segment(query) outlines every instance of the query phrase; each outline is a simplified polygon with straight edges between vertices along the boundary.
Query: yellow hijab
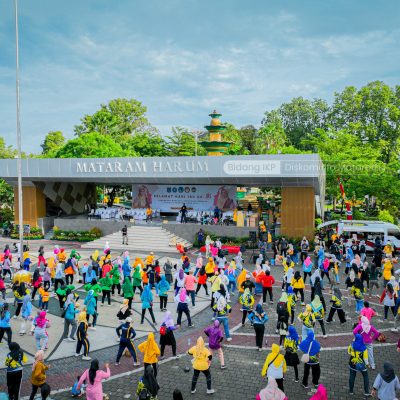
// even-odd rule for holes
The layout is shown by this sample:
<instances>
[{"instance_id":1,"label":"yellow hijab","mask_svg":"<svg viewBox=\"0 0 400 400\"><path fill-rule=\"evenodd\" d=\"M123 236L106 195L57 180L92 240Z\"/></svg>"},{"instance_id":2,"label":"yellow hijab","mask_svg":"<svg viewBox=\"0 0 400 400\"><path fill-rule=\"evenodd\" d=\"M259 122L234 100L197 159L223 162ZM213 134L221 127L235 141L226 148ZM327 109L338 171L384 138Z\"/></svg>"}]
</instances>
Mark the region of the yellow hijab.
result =
<instances>
[{"instance_id":1,"label":"yellow hijab","mask_svg":"<svg viewBox=\"0 0 400 400\"><path fill-rule=\"evenodd\" d=\"M278 368L282 363L282 361L284 358L285 357L281 354L279 354L280 352L280 348L277 344L273 343L271 347L271 352L267 357L265 363L265 364L269 365L272 360L275 359L272 364L276 367Z\"/></svg>"},{"instance_id":2,"label":"yellow hijab","mask_svg":"<svg viewBox=\"0 0 400 400\"><path fill-rule=\"evenodd\" d=\"M205 349L205 346L204 341L202 337L200 337L197 339L197 343L195 347L196 348L194 353L193 355L194 357L198 357L202 355Z\"/></svg>"},{"instance_id":3,"label":"yellow hijab","mask_svg":"<svg viewBox=\"0 0 400 400\"><path fill-rule=\"evenodd\" d=\"M147 341L143 343L143 345L142 350L145 356L146 357L150 358L159 354L159 350L158 346L155 341L154 334L149 332L148 336Z\"/></svg>"},{"instance_id":4,"label":"yellow hijab","mask_svg":"<svg viewBox=\"0 0 400 400\"><path fill-rule=\"evenodd\" d=\"M81 311L78 315L78 324L82 322L84 322L86 325L87 323L86 315L87 316L85 309L84 311Z\"/></svg>"}]
</instances>

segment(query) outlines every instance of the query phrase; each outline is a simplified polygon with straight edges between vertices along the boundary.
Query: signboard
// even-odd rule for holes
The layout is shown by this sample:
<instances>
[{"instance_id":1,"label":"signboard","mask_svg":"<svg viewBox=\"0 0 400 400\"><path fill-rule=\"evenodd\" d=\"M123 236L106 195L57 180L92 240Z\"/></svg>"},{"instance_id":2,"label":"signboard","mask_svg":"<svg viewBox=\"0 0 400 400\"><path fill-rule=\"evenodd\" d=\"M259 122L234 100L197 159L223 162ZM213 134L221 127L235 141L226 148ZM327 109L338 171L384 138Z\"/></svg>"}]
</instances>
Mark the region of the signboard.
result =
<instances>
[{"instance_id":1,"label":"signboard","mask_svg":"<svg viewBox=\"0 0 400 400\"><path fill-rule=\"evenodd\" d=\"M189 210L200 211L210 211L214 210L216 206L223 211L232 210L236 207L236 186L204 185L140 185L132 185L132 208L136 209L141 208L146 208L149 206L153 209L158 209L162 212L179 212L184 202Z\"/></svg>"}]
</instances>

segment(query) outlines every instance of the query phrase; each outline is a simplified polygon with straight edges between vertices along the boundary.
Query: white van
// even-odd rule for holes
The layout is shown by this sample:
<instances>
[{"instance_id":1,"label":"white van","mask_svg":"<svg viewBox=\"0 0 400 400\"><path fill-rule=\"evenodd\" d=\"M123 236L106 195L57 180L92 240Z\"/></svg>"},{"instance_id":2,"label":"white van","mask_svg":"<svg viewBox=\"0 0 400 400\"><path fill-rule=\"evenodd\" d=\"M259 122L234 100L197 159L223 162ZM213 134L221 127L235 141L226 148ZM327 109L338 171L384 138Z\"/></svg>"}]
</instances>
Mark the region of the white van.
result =
<instances>
[{"instance_id":1,"label":"white van","mask_svg":"<svg viewBox=\"0 0 400 400\"><path fill-rule=\"evenodd\" d=\"M318 226L317 229L322 229L327 230L331 229L335 231L340 235L343 234L348 237L347 242L351 242L355 237L358 241L365 240L367 251L373 251L375 244L375 239L379 236L382 244L386 244L388 240L398 249L400 249L400 228L394 224L381 221L350 220L349 220L336 220L323 223Z\"/></svg>"}]
</instances>

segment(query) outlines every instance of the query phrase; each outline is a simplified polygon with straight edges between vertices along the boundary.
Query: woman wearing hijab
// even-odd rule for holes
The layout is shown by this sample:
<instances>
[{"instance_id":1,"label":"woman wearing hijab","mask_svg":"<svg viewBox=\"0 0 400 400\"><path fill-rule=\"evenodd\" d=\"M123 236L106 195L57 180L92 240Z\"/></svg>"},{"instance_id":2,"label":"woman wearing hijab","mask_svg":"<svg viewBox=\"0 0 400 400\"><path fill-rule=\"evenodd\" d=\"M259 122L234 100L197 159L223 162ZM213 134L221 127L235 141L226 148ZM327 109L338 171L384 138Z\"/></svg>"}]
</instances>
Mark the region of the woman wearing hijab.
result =
<instances>
[{"instance_id":1,"label":"woman wearing hijab","mask_svg":"<svg viewBox=\"0 0 400 400\"><path fill-rule=\"evenodd\" d=\"M380 303L383 303L384 307L384 321L386 321L387 320L389 308L390 308L392 312L394 317L396 317L395 308L395 296L394 289L391 283L387 283L387 284L380 298Z\"/></svg>"},{"instance_id":2,"label":"woman wearing hijab","mask_svg":"<svg viewBox=\"0 0 400 400\"><path fill-rule=\"evenodd\" d=\"M260 352L262 350L263 341L265 329L265 324L268 320L268 317L264 311L261 305L262 304L257 304L255 310L250 313L248 317L252 325L253 325L256 337L256 346Z\"/></svg>"},{"instance_id":3,"label":"woman wearing hijab","mask_svg":"<svg viewBox=\"0 0 400 400\"><path fill-rule=\"evenodd\" d=\"M354 284L356 277L355 273L353 269L351 269L349 273L349 275L346 279L345 283L348 290L349 295L348 296L348 304L350 307L351 303L351 298L350 293Z\"/></svg>"},{"instance_id":4,"label":"woman wearing hijab","mask_svg":"<svg viewBox=\"0 0 400 400\"><path fill-rule=\"evenodd\" d=\"M264 377L266 374L268 379L272 378L275 379L278 386L280 390L284 391L283 382L283 378L287 368L286 363L284 356L280 352L280 347L274 343L271 348L271 353L269 353L265 361L261 374Z\"/></svg>"},{"instance_id":5,"label":"woman wearing hijab","mask_svg":"<svg viewBox=\"0 0 400 400\"><path fill-rule=\"evenodd\" d=\"M89 342L87 333L88 327L86 316L86 311L79 312L78 318L77 341L76 352L75 356L78 357L80 354L82 347L83 349L83 353L82 360L87 361L92 360L88 355L90 347L90 343Z\"/></svg>"},{"instance_id":6,"label":"woman wearing hijab","mask_svg":"<svg viewBox=\"0 0 400 400\"><path fill-rule=\"evenodd\" d=\"M202 266L199 271L198 274L198 279L196 291L196 295L197 295L201 287L203 286L206 292L206 296L208 296L207 277L205 266Z\"/></svg>"},{"instance_id":7,"label":"woman wearing hijab","mask_svg":"<svg viewBox=\"0 0 400 400\"><path fill-rule=\"evenodd\" d=\"M353 335L359 334L362 336L363 340L368 352L368 359L371 366L372 370L375 370L375 363L373 349L373 341L377 339L380 334L375 327L371 325L367 317L361 316L360 322L353 331Z\"/></svg>"},{"instance_id":8,"label":"woman wearing hijab","mask_svg":"<svg viewBox=\"0 0 400 400\"><path fill-rule=\"evenodd\" d=\"M298 334L294 326L289 326L288 333L284 341L285 357L286 362L288 366L293 366L295 373L295 382L299 382L298 366L300 363L297 351L298 350L298 346L300 342Z\"/></svg>"},{"instance_id":9,"label":"woman wearing hijab","mask_svg":"<svg viewBox=\"0 0 400 400\"><path fill-rule=\"evenodd\" d=\"M313 314L311 305L307 304L305 310L301 313L299 314L298 319L302 324L302 340L306 339L308 332L310 332L314 333L315 316Z\"/></svg>"},{"instance_id":10,"label":"woman wearing hijab","mask_svg":"<svg viewBox=\"0 0 400 400\"><path fill-rule=\"evenodd\" d=\"M34 400L36 394L38 390L42 388L42 387L46 382L46 372L50 366L44 364L44 352L40 349L35 355L35 360L32 366L32 373L31 377L32 389L29 400ZM41 397L44 400L47 398L47 395L43 396L43 393Z\"/></svg>"},{"instance_id":11,"label":"woman wearing hijab","mask_svg":"<svg viewBox=\"0 0 400 400\"><path fill-rule=\"evenodd\" d=\"M153 296L151 290L150 285L146 285L141 295L142 306L141 319L141 324L143 324L146 311L147 309L149 312L151 317L154 324L156 324L156 321L154 315L152 305L153 307Z\"/></svg>"},{"instance_id":12,"label":"woman wearing hijab","mask_svg":"<svg viewBox=\"0 0 400 400\"><path fill-rule=\"evenodd\" d=\"M209 346L212 356L214 351L217 351L218 353L219 358L221 366L221 370L226 368L224 358L223 349L222 351L221 343L223 339L223 334L220 327L220 323L219 320L215 320L213 324L205 329L204 332L208 337L209 339Z\"/></svg>"},{"instance_id":13,"label":"woman wearing hijab","mask_svg":"<svg viewBox=\"0 0 400 400\"><path fill-rule=\"evenodd\" d=\"M289 400L281 389L279 389L278 385L275 379L271 377L269 378L268 379L268 383L266 387L260 391L260 393L256 395L256 400Z\"/></svg>"},{"instance_id":14,"label":"woman wearing hijab","mask_svg":"<svg viewBox=\"0 0 400 400\"><path fill-rule=\"evenodd\" d=\"M33 302L35 300L35 296L42 282L42 278L41 276L38 268L36 268L33 274L32 281L32 283L33 289L31 298Z\"/></svg>"},{"instance_id":15,"label":"woman wearing hijab","mask_svg":"<svg viewBox=\"0 0 400 400\"><path fill-rule=\"evenodd\" d=\"M223 325L226 339L228 342L232 340L229 329L229 319L228 317L232 310L230 305L227 302L225 297L221 294L213 308L215 315L216 319Z\"/></svg>"},{"instance_id":16,"label":"woman wearing hijab","mask_svg":"<svg viewBox=\"0 0 400 400\"><path fill-rule=\"evenodd\" d=\"M12 341L9 345L9 349L10 351L7 356L5 361L5 365L7 368L7 386L8 390L9 400L18 400L19 398L20 389L22 377L23 364L27 363L28 359L27 357L20 348L19 344Z\"/></svg>"},{"instance_id":17,"label":"woman wearing hijab","mask_svg":"<svg viewBox=\"0 0 400 400\"><path fill-rule=\"evenodd\" d=\"M94 291L90 290L87 295L85 299L84 304L86 307L86 317L88 324L89 322L90 316L92 316L92 323L90 326L92 330L96 330L97 317L96 304L96 299L94 296Z\"/></svg>"},{"instance_id":18,"label":"woman wearing hijab","mask_svg":"<svg viewBox=\"0 0 400 400\"><path fill-rule=\"evenodd\" d=\"M0 309L0 344L2 341L3 337L6 332L7 336L7 340L9 346L11 344L12 336L12 330L10 322L11 318L11 313L10 315L8 303L4 303Z\"/></svg>"},{"instance_id":19,"label":"woman wearing hijab","mask_svg":"<svg viewBox=\"0 0 400 400\"><path fill-rule=\"evenodd\" d=\"M312 312L316 321L320 324L322 330L323 338L327 338L324 322L324 309L322 304L318 295L315 295L314 299L311 303L310 305L311 305Z\"/></svg>"},{"instance_id":20,"label":"woman wearing hijab","mask_svg":"<svg viewBox=\"0 0 400 400\"><path fill-rule=\"evenodd\" d=\"M380 400L391 400L396 399L396 392L400 391L400 385L399 378L395 374L393 365L391 363L385 362L383 366L383 372L377 375L375 380L373 386L372 394Z\"/></svg>"},{"instance_id":21,"label":"woman wearing hijab","mask_svg":"<svg viewBox=\"0 0 400 400\"><path fill-rule=\"evenodd\" d=\"M199 375L201 371L205 375L207 383L207 394L212 394L215 392L212 388L212 383L210 370L210 366L212 358L212 354L210 352L205 346L203 338L199 337L197 340L197 344L188 350L188 354L193 356L192 362L194 371L192 380L191 391L193 395L196 391L196 387Z\"/></svg>"},{"instance_id":22,"label":"woman wearing hijab","mask_svg":"<svg viewBox=\"0 0 400 400\"><path fill-rule=\"evenodd\" d=\"M77 389L79 390L84 382L86 381L86 400L103 400L103 395L102 380L110 378L110 371L108 362L104 366L106 371L99 370L99 361L96 359L92 360L92 361L89 369L86 369L79 379Z\"/></svg>"},{"instance_id":23,"label":"woman wearing hijab","mask_svg":"<svg viewBox=\"0 0 400 400\"><path fill-rule=\"evenodd\" d=\"M350 374L349 379L349 394L352 395L354 394L353 390L356 376L357 372L361 372L363 376L364 384L364 396L371 396L369 385L369 380L367 368L369 364L368 358L368 354L367 349L360 334L356 334L353 342L349 345L348 350L348 354L350 355L349 364L349 370Z\"/></svg>"},{"instance_id":24,"label":"woman wearing hijab","mask_svg":"<svg viewBox=\"0 0 400 400\"><path fill-rule=\"evenodd\" d=\"M177 326L180 327L181 323L182 314L184 313L186 316L188 321L188 325L189 327L193 327L194 326L192 323L189 309L188 304L190 300L189 296L188 296L185 288L182 288L179 293L175 296L175 301L177 304L177 311L178 315L177 322Z\"/></svg>"},{"instance_id":25,"label":"woman wearing hijab","mask_svg":"<svg viewBox=\"0 0 400 400\"><path fill-rule=\"evenodd\" d=\"M80 312L75 307L75 302L74 295L75 294L71 293L67 295L67 299L64 305L65 314L64 317L64 325L63 340L75 341L75 335L77 328L77 324L74 316ZM68 338L69 328L70 324L72 327L71 332Z\"/></svg>"},{"instance_id":26,"label":"woman wearing hijab","mask_svg":"<svg viewBox=\"0 0 400 400\"><path fill-rule=\"evenodd\" d=\"M334 315L336 311L337 311L339 319L341 324L344 324L346 321L345 314L342 303L343 299L342 294L339 288L335 288L332 297L330 301L332 304L328 317L326 321L327 323L331 323Z\"/></svg>"},{"instance_id":27,"label":"woman wearing hijab","mask_svg":"<svg viewBox=\"0 0 400 400\"><path fill-rule=\"evenodd\" d=\"M312 297L311 295L311 300L315 299L314 298L314 296L318 295L323 306L324 312L326 312L326 305L325 300L323 295L323 291L322 282L319 276L316 276L314 280L313 293Z\"/></svg>"},{"instance_id":28,"label":"woman wearing hijab","mask_svg":"<svg viewBox=\"0 0 400 400\"><path fill-rule=\"evenodd\" d=\"M242 326L244 326L246 321L247 314L252 311L253 306L255 301L253 296L249 288L246 288L239 298L239 301L242 306Z\"/></svg>"},{"instance_id":29,"label":"woman wearing hijab","mask_svg":"<svg viewBox=\"0 0 400 400\"><path fill-rule=\"evenodd\" d=\"M34 323L35 328L34 331L34 336L36 343L37 350L45 350L47 347L48 339L48 335L46 331L46 327L48 326L49 322L49 321L46 317L46 313L45 311L41 311L37 317L35 318Z\"/></svg>"},{"instance_id":30,"label":"woman wearing hijab","mask_svg":"<svg viewBox=\"0 0 400 400\"><path fill-rule=\"evenodd\" d=\"M147 340L138 345L138 350L144 354L144 367L149 366L153 366L154 376L157 377L157 366L158 358L161 353L159 348L155 340L153 333L149 333Z\"/></svg>"},{"instance_id":31,"label":"woman wearing hijab","mask_svg":"<svg viewBox=\"0 0 400 400\"><path fill-rule=\"evenodd\" d=\"M363 307L365 289L362 282L359 278L355 278L354 283L350 291L350 293L354 295L355 300L356 304L356 314L359 314Z\"/></svg>"},{"instance_id":32,"label":"woman wearing hijab","mask_svg":"<svg viewBox=\"0 0 400 400\"><path fill-rule=\"evenodd\" d=\"M306 338L300 343L299 348L304 354L308 354L308 361L304 363L304 373L302 381L302 386L308 390L308 379L311 368L312 376L312 382L315 389L317 389L320 376L320 365L319 360L321 347L318 341L315 340L314 332L309 331Z\"/></svg>"},{"instance_id":33,"label":"woman wearing hijab","mask_svg":"<svg viewBox=\"0 0 400 400\"><path fill-rule=\"evenodd\" d=\"M136 392L138 396L143 396L138 398L144 398L144 395L146 395L146 399L152 400L156 400L158 399L157 395L160 387L153 372L153 368L150 366L146 366L145 368L143 377L140 380L138 384L137 390Z\"/></svg>"},{"instance_id":34,"label":"woman wearing hijab","mask_svg":"<svg viewBox=\"0 0 400 400\"><path fill-rule=\"evenodd\" d=\"M320 283L321 281L321 273L319 269L316 269L313 274L312 274L310 278L311 294L311 300L313 300L315 292L315 282L318 277ZM322 289L322 284L321 287Z\"/></svg>"},{"instance_id":35,"label":"woman wearing hijab","mask_svg":"<svg viewBox=\"0 0 400 400\"><path fill-rule=\"evenodd\" d=\"M23 299L23 303L21 311L21 314L22 320L19 333L22 337L26 332L26 323L31 320L32 309L33 307L31 302L31 298L29 292L29 290L27 290L25 295Z\"/></svg>"},{"instance_id":36,"label":"woman wearing hijab","mask_svg":"<svg viewBox=\"0 0 400 400\"><path fill-rule=\"evenodd\" d=\"M160 310L163 311L167 311L168 294L169 288L170 290L170 285L167 280L165 275L162 275L160 280L158 284L158 292L160 300Z\"/></svg>"},{"instance_id":37,"label":"woman wearing hijab","mask_svg":"<svg viewBox=\"0 0 400 400\"><path fill-rule=\"evenodd\" d=\"M172 352L174 357L178 358L176 351L176 342L174 332L177 328L174 323L171 311L166 311L166 313L160 329L160 338L161 354L160 359L164 358L164 351L166 346L172 346Z\"/></svg>"},{"instance_id":38,"label":"woman wearing hijab","mask_svg":"<svg viewBox=\"0 0 400 400\"><path fill-rule=\"evenodd\" d=\"M293 288L295 293L297 297L299 292L300 294L301 299L301 303L304 307L305 304L304 299L304 293L305 285L302 277L301 276L300 271L296 271L294 274L293 278L291 280L291 285Z\"/></svg>"},{"instance_id":39,"label":"woman wearing hijab","mask_svg":"<svg viewBox=\"0 0 400 400\"><path fill-rule=\"evenodd\" d=\"M311 259L310 256L307 256L304 261L303 264L303 277L304 283L306 283L306 279L308 275L311 279L311 275L313 264Z\"/></svg>"}]
</instances>

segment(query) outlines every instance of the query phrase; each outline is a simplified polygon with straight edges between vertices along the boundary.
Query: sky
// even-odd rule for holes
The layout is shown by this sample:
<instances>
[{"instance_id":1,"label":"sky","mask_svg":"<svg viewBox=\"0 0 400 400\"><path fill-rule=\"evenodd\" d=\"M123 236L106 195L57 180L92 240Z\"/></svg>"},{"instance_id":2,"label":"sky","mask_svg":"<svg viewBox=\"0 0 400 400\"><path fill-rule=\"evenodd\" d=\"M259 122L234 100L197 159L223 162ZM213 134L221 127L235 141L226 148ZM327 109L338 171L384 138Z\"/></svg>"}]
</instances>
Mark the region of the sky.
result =
<instances>
[{"instance_id":1,"label":"sky","mask_svg":"<svg viewBox=\"0 0 400 400\"><path fill-rule=\"evenodd\" d=\"M221 119L239 127L250 124L259 126L264 113L295 97L333 99L333 93L349 85L360 87L373 80L382 80L392 86L400 84L400 0L288 0L284 1L262 0L71 0L67 1L35 0L19 0L21 122L23 151L38 152L46 132L60 129L68 139L74 136L73 128L85 114L92 114L103 104L114 98L135 98L146 106L148 119L164 135L169 135L172 126L181 126L200 131L209 121L208 114L215 108L224 115ZM11 145L15 145L15 44L13 0L2 0L0 4L0 135Z\"/></svg>"}]
</instances>

